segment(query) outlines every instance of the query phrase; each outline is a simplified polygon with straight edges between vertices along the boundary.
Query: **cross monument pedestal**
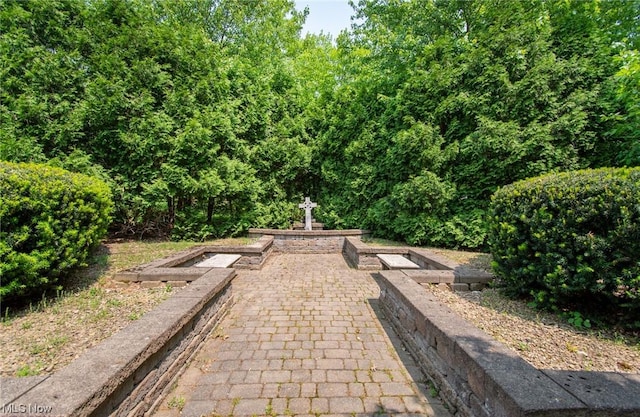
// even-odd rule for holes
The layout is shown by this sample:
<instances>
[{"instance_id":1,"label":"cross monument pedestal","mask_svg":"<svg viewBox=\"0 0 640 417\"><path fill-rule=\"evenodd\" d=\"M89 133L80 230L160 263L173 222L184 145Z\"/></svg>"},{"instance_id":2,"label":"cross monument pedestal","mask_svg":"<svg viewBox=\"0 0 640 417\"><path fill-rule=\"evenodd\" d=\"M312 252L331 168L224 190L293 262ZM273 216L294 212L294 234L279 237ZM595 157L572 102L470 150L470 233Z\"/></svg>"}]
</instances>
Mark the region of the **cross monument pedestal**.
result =
<instances>
[{"instance_id":1,"label":"cross monument pedestal","mask_svg":"<svg viewBox=\"0 0 640 417\"><path fill-rule=\"evenodd\" d=\"M316 207L317 207L317 203L312 202L310 198L311 197L305 197L305 199L304 203L299 204L299 208L301 208L305 210L305 229L303 230L312 230L312 221L311 210Z\"/></svg>"}]
</instances>

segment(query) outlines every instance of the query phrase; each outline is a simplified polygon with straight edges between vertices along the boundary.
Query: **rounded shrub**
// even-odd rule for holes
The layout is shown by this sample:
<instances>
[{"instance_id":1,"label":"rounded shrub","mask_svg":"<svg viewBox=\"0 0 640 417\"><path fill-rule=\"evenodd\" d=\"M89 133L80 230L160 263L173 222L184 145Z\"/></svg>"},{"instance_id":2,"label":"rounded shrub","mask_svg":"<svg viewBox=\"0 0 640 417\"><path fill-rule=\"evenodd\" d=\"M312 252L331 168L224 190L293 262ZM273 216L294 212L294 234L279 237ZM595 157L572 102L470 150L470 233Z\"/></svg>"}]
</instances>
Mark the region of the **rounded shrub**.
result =
<instances>
[{"instance_id":1,"label":"rounded shrub","mask_svg":"<svg viewBox=\"0 0 640 417\"><path fill-rule=\"evenodd\" d=\"M107 185L96 178L45 165L24 163L18 164L0 161L0 296L5 300L44 291L57 281L60 276L72 268L83 264L92 249L106 233L109 224L112 207L111 193Z\"/></svg>"},{"instance_id":2,"label":"rounded shrub","mask_svg":"<svg viewBox=\"0 0 640 417\"><path fill-rule=\"evenodd\" d=\"M535 303L543 307L555 309L587 308L591 313L614 312L628 325L639 326L638 315L640 311L640 168L624 169L605 168L547 175L517 182L499 189L492 198L489 220L489 242L494 261L494 271L511 295L533 295Z\"/></svg>"}]
</instances>

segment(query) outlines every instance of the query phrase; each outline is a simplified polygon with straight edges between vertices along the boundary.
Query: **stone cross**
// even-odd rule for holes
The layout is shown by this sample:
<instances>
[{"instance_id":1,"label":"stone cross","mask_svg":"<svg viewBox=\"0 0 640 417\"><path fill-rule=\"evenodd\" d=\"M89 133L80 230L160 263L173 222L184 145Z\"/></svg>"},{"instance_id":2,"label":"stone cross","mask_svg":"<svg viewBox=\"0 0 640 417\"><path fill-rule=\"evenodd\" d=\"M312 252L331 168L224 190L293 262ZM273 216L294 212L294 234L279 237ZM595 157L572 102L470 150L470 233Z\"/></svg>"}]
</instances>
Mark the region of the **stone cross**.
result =
<instances>
[{"instance_id":1,"label":"stone cross","mask_svg":"<svg viewBox=\"0 0 640 417\"><path fill-rule=\"evenodd\" d=\"M299 204L299 208L301 208L305 210L305 230L312 230L312 221L311 210L316 207L317 207L317 203L312 203L310 197L305 197L305 199L304 203Z\"/></svg>"}]
</instances>

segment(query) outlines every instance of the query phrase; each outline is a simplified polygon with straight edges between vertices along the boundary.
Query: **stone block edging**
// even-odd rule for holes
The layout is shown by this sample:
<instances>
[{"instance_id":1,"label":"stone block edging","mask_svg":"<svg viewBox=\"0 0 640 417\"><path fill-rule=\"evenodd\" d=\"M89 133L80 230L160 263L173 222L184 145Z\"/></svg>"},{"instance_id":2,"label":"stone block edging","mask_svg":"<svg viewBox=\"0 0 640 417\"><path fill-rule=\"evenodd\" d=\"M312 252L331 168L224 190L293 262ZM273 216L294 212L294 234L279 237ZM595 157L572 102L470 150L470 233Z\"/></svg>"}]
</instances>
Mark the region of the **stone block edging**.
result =
<instances>
[{"instance_id":1,"label":"stone block edging","mask_svg":"<svg viewBox=\"0 0 640 417\"><path fill-rule=\"evenodd\" d=\"M382 270L383 267L376 254L396 254L405 256L411 261L419 265L422 269L418 270L412 269L400 270L418 283L439 283L446 284L453 290L463 290L476 289L493 280L493 274L485 271L465 267L454 261L426 249L396 246L388 247L368 246L358 238L346 236L343 251L347 260L353 267L363 270Z\"/></svg>"},{"instance_id":2,"label":"stone block edging","mask_svg":"<svg viewBox=\"0 0 640 417\"><path fill-rule=\"evenodd\" d=\"M1 378L0 385L12 387L9 392L3 391L0 400L0 415L94 416L140 416L149 411L170 387L172 381L227 312L233 302L231 283L236 274L234 269L212 269L188 286L176 293L139 319L87 351L68 365L50 376L29 379L23 383L17 378Z\"/></svg>"},{"instance_id":3,"label":"stone block edging","mask_svg":"<svg viewBox=\"0 0 640 417\"><path fill-rule=\"evenodd\" d=\"M282 253L342 253L345 242L345 239L349 237L358 238L363 236L367 236L371 233L367 230L357 229L333 230L312 230L270 229L249 229L249 237L265 236L269 236L274 239L273 244L275 251Z\"/></svg>"},{"instance_id":4,"label":"stone block edging","mask_svg":"<svg viewBox=\"0 0 640 417\"><path fill-rule=\"evenodd\" d=\"M301 239L308 238L343 236L341 237L350 236L354 236L358 237L363 236L367 236L371 233L368 230L356 229L330 230L326 229L305 231L307 230L277 229L270 229L250 228L248 232L249 237L258 237L267 235L277 237L297 237Z\"/></svg>"},{"instance_id":5,"label":"stone block edging","mask_svg":"<svg viewBox=\"0 0 640 417\"><path fill-rule=\"evenodd\" d=\"M640 416L640 375L602 372L542 370L535 368L512 351L460 317L427 292L416 282L401 271L382 271L376 275L381 288L380 302L387 317L417 360L424 373L430 377L456 416L491 417L522 417L526 416L579 417Z\"/></svg>"},{"instance_id":6,"label":"stone block edging","mask_svg":"<svg viewBox=\"0 0 640 417\"><path fill-rule=\"evenodd\" d=\"M206 253L231 254L240 254L241 258L233 264L234 269L260 269L271 253L274 240L272 236L262 236L258 241L250 245L210 246L197 246L145 264L117 272L114 277L115 281L130 282L158 281L163 282L190 282L200 277L208 269L199 267L179 267L185 263L195 264L199 260L203 260Z\"/></svg>"}]
</instances>

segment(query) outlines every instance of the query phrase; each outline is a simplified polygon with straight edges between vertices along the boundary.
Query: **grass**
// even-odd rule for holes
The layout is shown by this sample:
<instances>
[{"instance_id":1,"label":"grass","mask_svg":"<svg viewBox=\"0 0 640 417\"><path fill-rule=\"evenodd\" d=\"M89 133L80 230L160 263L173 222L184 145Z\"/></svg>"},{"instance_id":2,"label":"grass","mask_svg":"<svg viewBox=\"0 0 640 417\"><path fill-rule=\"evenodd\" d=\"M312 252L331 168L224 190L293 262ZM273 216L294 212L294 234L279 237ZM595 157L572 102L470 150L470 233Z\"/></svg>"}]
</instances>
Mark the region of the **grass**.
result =
<instances>
[{"instance_id":1,"label":"grass","mask_svg":"<svg viewBox=\"0 0 640 417\"><path fill-rule=\"evenodd\" d=\"M265 414L268 416L276 416L276 414L274 410L270 399L269 402L265 408Z\"/></svg>"},{"instance_id":2,"label":"grass","mask_svg":"<svg viewBox=\"0 0 640 417\"><path fill-rule=\"evenodd\" d=\"M435 248L426 248L437 254L441 255L458 262L462 265L477 269L489 271L491 270L491 263L492 259L491 255L487 253L466 251Z\"/></svg>"},{"instance_id":3,"label":"grass","mask_svg":"<svg viewBox=\"0 0 640 417\"><path fill-rule=\"evenodd\" d=\"M16 373L16 376L21 377L26 377L39 375L44 367L43 362L39 362L33 365L25 365L19 368Z\"/></svg>"},{"instance_id":4,"label":"grass","mask_svg":"<svg viewBox=\"0 0 640 417\"><path fill-rule=\"evenodd\" d=\"M171 409L178 409L176 410L182 411L186 403L186 399L184 397L180 396L173 396L167 403L168 408Z\"/></svg>"},{"instance_id":5,"label":"grass","mask_svg":"<svg viewBox=\"0 0 640 417\"><path fill-rule=\"evenodd\" d=\"M385 239L374 237L365 237L361 240L368 245L373 246L388 246L395 247L404 246L408 246L406 243Z\"/></svg>"},{"instance_id":6,"label":"grass","mask_svg":"<svg viewBox=\"0 0 640 417\"><path fill-rule=\"evenodd\" d=\"M44 294L41 298L21 307L2 306L0 320L0 349L3 353L0 369L0 376L29 376L49 373L65 365L85 349L96 344L144 314L171 294L172 287L145 289L136 284L115 283L112 278L118 272L189 248L195 245L240 245L250 243L251 239L241 238L204 242L130 241L106 242L97 249L89 261L89 265L62 279L60 283L62 287L51 293Z\"/></svg>"},{"instance_id":7,"label":"grass","mask_svg":"<svg viewBox=\"0 0 640 417\"><path fill-rule=\"evenodd\" d=\"M429 390L429 394L431 397L432 398L437 398L439 395L439 390L435 384L431 381L429 379L428 384Z\"/></svg>"},{"instance_id":8,"label":"grass","mask_svg":"<svg viewBox=\"0 0 640 417\"><path fill-rule=\"evenodd\" d=\"M441 255L458 262L462 265L477 269L485 270L489 271L491 268L491 255L486 253L468 251L454 250L426 247L422 247L423 249L427 249L437 254ZM370 246L385 247L390 247L411 246L407 244L390 240L378 238L372 238L371 237L363 239L363 242Z\"/></svg>"}]
</instances>

